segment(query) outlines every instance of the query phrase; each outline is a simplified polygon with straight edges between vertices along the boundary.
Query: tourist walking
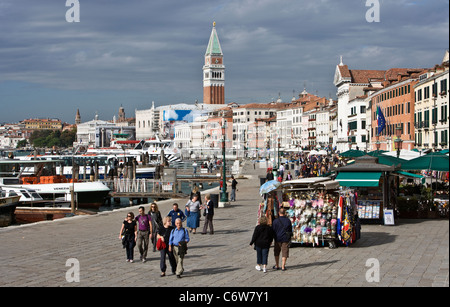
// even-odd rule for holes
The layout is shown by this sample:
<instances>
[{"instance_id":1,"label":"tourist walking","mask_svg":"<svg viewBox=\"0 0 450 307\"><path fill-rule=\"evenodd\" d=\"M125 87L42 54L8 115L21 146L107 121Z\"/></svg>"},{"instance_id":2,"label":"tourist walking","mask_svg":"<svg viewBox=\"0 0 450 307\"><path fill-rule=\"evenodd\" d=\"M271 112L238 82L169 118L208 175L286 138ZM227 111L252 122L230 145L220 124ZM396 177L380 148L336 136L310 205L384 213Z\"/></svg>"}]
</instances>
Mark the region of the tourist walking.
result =
<instances>
[{"instance_id":1,"label":"tourist walking","mask_svg":"<svg viewBox=\"0 0 450 307\"><path fill-rule=\"evenodd\" d=\"M149 238L152 234L152 228L151 217L145 213L145 209L142 205L139 209L139 215L135 218L138 225L137 239L136 241L140 254L140 259L142 262L146 262L147 253L148 249L149 242Z\"/></svg>"},{"instance_id":2,"label":"tourist walking","mask_svg":"<svg viewBox=\"0 0 450 307\"><path fill-rule=\"evenodd\" d=\"M194 186L191 192L190 196L190 200L192 200L193 196L195 195L197 196L197 200L201 203L199 204L202 205L201 194L199 187L194 183Z\"/></svg>"},{"instance_id":3,"label":"tourist walking","mask_svg":"<svg viewBox=\"0 0 450 307\"><path fill-rule=\"evenodd\" d=\"M187 244L189 241L189 235L186 229L183 228L181 219L176 219L175 224L176 228L171 231L169 242L169 252L173 252L173 254L177 264L175 273L178 279L180 278L184 271L183 263L184 257L187 251Z\"/></svg>"},{"instance_id":4,"label":"tourist walking","mask_svg":"<svg viewBox=\"0 0 450 307\"><path fill-rule=\"evenodd\" d=\"M279 258L280 252L282 255L282 260L281 267L282 271L286 271L286 262L289 255L289 246L292 234L292 224L290 219L286 215L286 210L283 208L279 208L279 217L274 220L272 226L273 230L275 234L274 253L275 261L276 264L273 268L277 270L280 269L279 264Z\"/></svg>"},{"instance_id":5,"label":"tourist walking","mask_svg":"<svg viewBox=\"0 0 450 307\"><path fill-rule=\"evenodd\" d=\"M231 175L231 190L230 201L236 201L236 188L238 183L234 177L235 176Z\"/></svg>"},{"instance_id":6,"label":"tourist walking","mask_svg":"<svg viewBox=\"0 0 450 307\"><path fill-rule=\"evenodd\" d=\"M173 254L173 251L169 251L169 247L170 235L173 229L176 229L171 224L171 217L167 216L163 220L163 226L158 228L157 233L157 240L164 242L165 248L160 249L160 263L161 277L165 276L166 268L167 270L166 260L166 256L168 257L171 268L172 273L175 274L177 264Z\"/></svg>"},{"instance_id":7,"label":"tourist walking","mask_svg":"<svg viewBox=\"0 0 450 307\"><path fill-rule=\"evenodd\" d=\"M197 170L197 164L195 161L192 165L193 169L193 173L195 177Z\"/></svg>"},{"instance_id":8,"label":"tourist walking","mask_svg":"<svg viewBox=\"0 0 450 307\"><path fill-rule=\"evenodd\" d=\"M156 203L153 202L150 206L150 209L148 213L151 219L152 229L151 241L153 246L153 252L157 251L156 250L156 246L157 238L156 239L157 234L157 230L161 227L163 227L163 223L160 211Z\"/></svg>"},{"instance_id":9,"label":"tourist walking","mask_svg":"<svg viewBox=\"0 0 450 307\"><path fill-rule=\"evenodd\" d=\"M132 212L128 212L126 219L123 221L119 236L122 241L123 246L126 250L127 262L133 262L134 257L133 253L136 243L137 227L136 222L134 219L134 215Z\"/></svg>"},{"instance_id":10,"label":"tourist walking","mask_svg":"<svg viewBox=\"0 0 450 307\"><path fill-rule=\"evenodd\" d=\"M280 164L279 171L279 175L281 178L282 181L284 177L284 175L285 168L284 164Z\"/></svg>"},{"instance_id":11,"label":"tourist walking","mask_svg":"<svg viewBox=\"0 0 450 307\"><path fill-rule=\"evenodd\" d=\"M183 211L179 209L179 207L177 203L174 203L173 205L173 209L169 212L167 216L171 217L172 222L172 226L175 227L175 222L177 218L180 218L182 222L183 221L187 218L186 217Z\"/></svg>"},{"instance_id":12,"label":"tourist walking","mask_svg":"<svg viewBox=\"0 0 450 307\"><path fill-rule=\"evenodd\" d=\"M187 217L187 227L191 229L189 230L195 234L196 232L196 228L200 227L199 226L200 214L199 215L200 209L200 200L199 202L198 197L195 193L192 197L192 199L188 201L185 207L186 207Z\"/></svg>"},{"instance_id":13,"label":"tourist walking","mask_svg":"<svg viewBox=\"0 0 450 307\"><path fill-rule=\"evenodd\" d=\"M259 225L255 226L254 232L250 244L251 245L255 244L254 248L257 253L257 261L256 270L266 272L268 261L269 248L275 236L273 229L267 223L267 218L263 215L259 220Z\"/></svg>"},{"instance_id":14,"label":"tourist walking","mask_svg":"<svg viewBox=\"0 0 450 307\"><path fill-rule=\"evenodd\" d=\"M266 181L269 181L274 180L274 176L273 172L271 168L268 168L267 171L266 177Z\"/></svg>"},{"instance_id":15,"label":"tourist walking","mask_svg":"<svg viewBox=\"0 0 450 307\"><path fill-rule=\"evenodd\" d=\"M210 194L206 194L208 195L205 195L205 201L204 210L205 221L202 234L206 234L207 232L208 227L209 227L210 233L212 236L214 234L213 221L214 211L214 207L215 205L211 199Z\"/></svg>"}]
</instances>

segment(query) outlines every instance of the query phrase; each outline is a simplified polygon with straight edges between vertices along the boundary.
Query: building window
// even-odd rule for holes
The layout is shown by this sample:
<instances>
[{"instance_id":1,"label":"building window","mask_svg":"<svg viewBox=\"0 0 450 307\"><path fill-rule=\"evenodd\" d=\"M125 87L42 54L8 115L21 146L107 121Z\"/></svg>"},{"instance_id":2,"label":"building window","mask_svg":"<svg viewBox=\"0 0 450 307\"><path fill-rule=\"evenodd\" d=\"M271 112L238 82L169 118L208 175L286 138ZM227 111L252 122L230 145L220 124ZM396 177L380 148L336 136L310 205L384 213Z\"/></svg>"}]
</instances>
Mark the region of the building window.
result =
<instances>
[{"instance_id":1,"label":"building window","mask_svg":"<svg viewBox=\"0 0 450 307\"><path fill-rule=\"evenodd\" d=\"M429 110L425 110L424 113L424 127L427 128L429 127Z\"/></svg>"},{"instance_id":2,"label":"building window","mask_svg":"<svg viewBox=\"0 0 450 307\"><path fill-rule=\"evenodd\" d=\"M438 113L438 109L437 108L433 108L432 111L432 124L437 124Z\"/></svg>"},{"instance_id":3,"label":"building window","mask_svg":"<svg viewBox=\"0 0 450 307\"><path fill-rule=\"evenodd\" d=\"M435 82L432 86L432 95L433 97L437 97L438 91L438 84L436 83Z\"/></svg>"},{"instance_id":4,"label":"building window","mask_svg":"<svg viewBox=\"0 0 450 307\"><path fill-rule=\"evenodd\" d=\"M447 122L447 106L445 105L443 106L441 106L441 122Z\"/></svg>"},{"instance_id":5,"label":"building window","mask_svg":"<svg viewBox=\"0 0 450 307\"><path fill-rule=\"evenodd\" d=\"M430 97L429 86L428 86L424 88L424 97L422 98L427 99Z\"/></svg>"},{"instance_id":6,"label":"building window","mask_svg":"<svg viewBox=\"0 0 450 307\"><path fill-rule=\"evenodd\" d=\"M448 130L442 130L441 133L441 145L443 145L443 146L448 144Z\"/></svg>"},{"instance_id":7,"label":"building window","mask_svg":"<svg viewBox=\"0 0 450 307\"><path fill-rule=\"evenodd\" d=\"M446 94L447 90L447 79L444 79L440 81L440 85L441 93L442 95Z\"/></svg>"},{"instance_id":8,"label":"building window","mask_svg":"<svg viewBox=\"0 0 450 307\"><path fill-rule=\"evenodd\" d=\"M422 99L422 89L418 89L420 90L416 91L417 94L416 101L421 101Z\"/></svg>"}]
</instances>

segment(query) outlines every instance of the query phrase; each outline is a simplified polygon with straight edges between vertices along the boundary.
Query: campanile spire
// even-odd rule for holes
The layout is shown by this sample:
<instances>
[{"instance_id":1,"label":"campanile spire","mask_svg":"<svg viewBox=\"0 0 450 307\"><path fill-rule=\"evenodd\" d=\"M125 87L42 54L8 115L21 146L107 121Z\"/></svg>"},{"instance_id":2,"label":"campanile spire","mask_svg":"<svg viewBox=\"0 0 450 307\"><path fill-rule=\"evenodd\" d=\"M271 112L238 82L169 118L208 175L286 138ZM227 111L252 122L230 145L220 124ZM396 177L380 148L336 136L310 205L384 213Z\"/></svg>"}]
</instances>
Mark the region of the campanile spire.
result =
<instances>
[{"instance_id":1,"label":"campanile spire","mask_svg":"<svg viewBox=\"0 0 450 307\"><path fill-rule=\"evenodd\" d=\"M223 63L223 55L216 29L216 22L213 22L213 26L205 55L205 60L203 68L203 84L204 94L203 103L208 104L225 104L224 91L225 71L225 67Z\"/></svg>"}]
</instances>

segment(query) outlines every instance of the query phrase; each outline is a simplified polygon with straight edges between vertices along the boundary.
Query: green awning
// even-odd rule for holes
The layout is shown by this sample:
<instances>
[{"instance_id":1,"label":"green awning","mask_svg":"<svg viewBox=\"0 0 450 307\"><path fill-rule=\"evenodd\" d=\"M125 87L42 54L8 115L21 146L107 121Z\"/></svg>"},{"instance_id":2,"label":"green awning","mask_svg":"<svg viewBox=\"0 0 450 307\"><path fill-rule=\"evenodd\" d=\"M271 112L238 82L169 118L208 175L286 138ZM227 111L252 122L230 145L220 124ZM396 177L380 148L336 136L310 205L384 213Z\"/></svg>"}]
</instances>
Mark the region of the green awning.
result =
<instances>
[{"instance_id":1,"label":"green awning","mask_svg":"<svg viewBox=\"0 0 450 307\"><path fill-rule=\"evenodd\" d=\"M394 173L406 176L406 177L419 178L424 178L424 176L420 175L407 172L401 171L395 171Z\"/></svg>"},{"instance_id":2,"label":"green awning","mask_svg":"<svg viewBox=\"0 0 450 307\"><path fill-rule=\"evenodd\" d=\"M381 172L340 172L336 178L339 182L341 186L350 187L375 187L379 185L379 180L382 174Z\"/></svg>"}]
</instances>

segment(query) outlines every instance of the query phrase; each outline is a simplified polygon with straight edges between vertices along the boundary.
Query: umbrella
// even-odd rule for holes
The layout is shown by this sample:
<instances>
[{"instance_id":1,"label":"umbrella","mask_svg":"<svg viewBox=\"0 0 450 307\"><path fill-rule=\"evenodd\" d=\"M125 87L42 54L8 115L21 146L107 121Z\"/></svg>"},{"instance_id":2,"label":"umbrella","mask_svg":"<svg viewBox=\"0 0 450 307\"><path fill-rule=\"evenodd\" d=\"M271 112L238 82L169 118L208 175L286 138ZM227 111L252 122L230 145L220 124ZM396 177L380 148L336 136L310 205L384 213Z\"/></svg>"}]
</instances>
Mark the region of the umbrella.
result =
<instances>
[{"instance_id":1,"label":"umbrella","mask_svg":"<svg viewBox=\"0 0 450 307\"><path fill-rule=\"evenodd\" d=\"M260 195L266 194L278 188L281 184L281 183L276 180L270 180L272 181L268 181L261 186L260 189Z\"/></svg>"},{"instance_id":2,"label":"umbrella","mask_svg":"<svg viewBox=\"0 0 450 307\"><path fill-rule=\"evenodd\" d=\"M426 170L445 171L449 172L449 157L446 155L439 152L433 152L408 161L408 162L402 164L401 170Z\"/></svg>"},{"instance_id":3,"label":"umbrella","mask_svg":"<svg viewBox=\"0 0 450 307\"><path fill-rule=\"evenodd\" d=\"M353 149L346 151L340 154L341 155L339 156L352 158L359 157L366 155L366 153L362 151L358 150L351 150Z\"/></svg>"},{"instance_id":4,"label":"umbrella","mask_svg":"<svg viewBox=\"0 0 450 307\"><path fill-rule=\"evenodd\" d=\"M314 155L320 154L319 153L319 152L313 149L313 150L310 151L309 156Z\"/></svg>"},{"instance_id":5,"label":"umbrella","mask_svg":"<svg viewBox=\"0 0 450 307\"><path fill-rule=\"evenodd\" d=\"M411 160L417 158L421 156L421 153L419 152L414 151L405 149L401 149L400 152L399 158L402 159L407 160ZM389 151L391 152L387 152L383 153L383 155L397 157L397 151Z\"/></svg>"}]
</instances>

